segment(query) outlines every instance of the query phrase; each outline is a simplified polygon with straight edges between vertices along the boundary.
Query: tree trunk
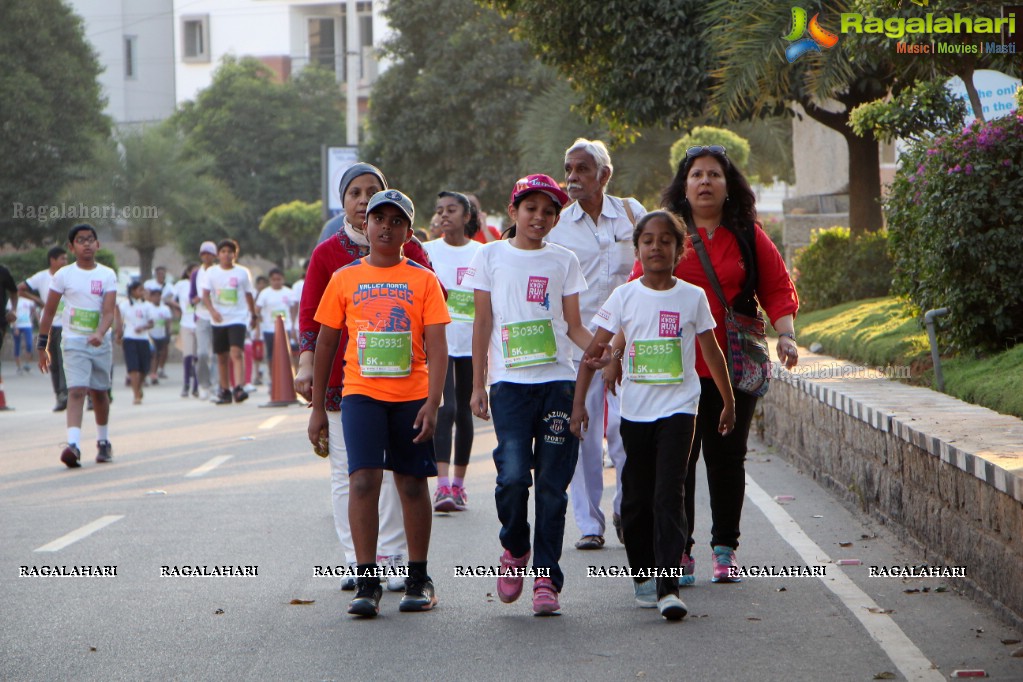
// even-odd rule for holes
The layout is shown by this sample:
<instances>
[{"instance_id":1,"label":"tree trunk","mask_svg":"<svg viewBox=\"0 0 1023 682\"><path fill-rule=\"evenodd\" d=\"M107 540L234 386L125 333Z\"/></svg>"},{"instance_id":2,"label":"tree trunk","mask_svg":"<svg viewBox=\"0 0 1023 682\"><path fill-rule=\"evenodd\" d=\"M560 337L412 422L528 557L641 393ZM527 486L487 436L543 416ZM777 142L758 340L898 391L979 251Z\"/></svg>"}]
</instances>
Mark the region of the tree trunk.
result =
<instances>
[{"instance_id":1,"label":"tree trunk","mask_svg":"<svg viewBox=\"0 0 1023 682\"><path fill-rule=\"evenodd\" d=\"M136 250L139 255L139 276L141 282L153 277L152 271L155 252L155 248L151 247L136 247Z\"/></svg>"},{"instance_id":2,"label":"tree trunk","mask_svg":"<svg viewBox=\"0 0 1023 682\"><path fill-rule=\"evenodd\" d=\"M880 199L880 159L878 141L872 137L861 137L850 131L845 137L848 149L849 197L849 214L851 235L855 236L879 230L883 227L883 217Z\"/></svg>"},{"instance_id":3,"label":"tree trunk","mask_svg":"<svg viewBox=\"0 0 1023 682\"><path fill-rule=\"evenodd\" d=\"M981 122L985 121L983 110L983 106L976 87L973 80L974 69L971 65L963 68L956 73L963 80L975 118Z\"/></svg>"}]
</instances>

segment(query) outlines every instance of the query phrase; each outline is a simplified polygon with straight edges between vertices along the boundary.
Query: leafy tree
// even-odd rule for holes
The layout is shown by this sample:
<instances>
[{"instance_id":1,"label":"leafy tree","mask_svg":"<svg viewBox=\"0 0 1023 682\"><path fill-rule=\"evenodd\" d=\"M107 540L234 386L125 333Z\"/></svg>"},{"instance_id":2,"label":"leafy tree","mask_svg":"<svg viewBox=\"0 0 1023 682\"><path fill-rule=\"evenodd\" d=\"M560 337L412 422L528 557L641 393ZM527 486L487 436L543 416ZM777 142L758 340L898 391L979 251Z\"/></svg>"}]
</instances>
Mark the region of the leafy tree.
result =
<instances>
[{"instance_id":1,"label":"leafy tree","mask_svg":"<svg viewBox=\"0 0 1023 682\"><path fill-rule=\"evenodd\" d=\"M729 130L707 126L693 128L692 132L678 139L672 146L670 150L670 165L671 169L677 169L679 163L685 156L687 149L694 146L703 146L720 145L724 147L731 162L735 164L739 169L745 172L750 150L750 144L744 138Z\"/></svg>"},{"instance_id":2,"label":"leafy tree","mask_svg":"<svg viewBox=\"0 0 1023 682\"><path fill-rule=\"evenodd\" d=\"M258 229L263 216L274 206L295 200L314 201L321 197L321 145L341 145L345 139L342 95L333 74L314 67L307 67L289 81L278 82L274 73L257 59L226 57L214 75L213 82L192 101L185 103L171 120L185 133L191 153L208 155L214 159L214 172L241 202L240 208L230 221L230 234L240 241L243 249L271 257L280 253L281 245L277 239Z\"/></svg>"},{"instance_id":3,"label":"leafy tree","mask_svg":"<svg viewBox=\"0 0 1023 682\"><path fill-rule=\"evenodd\" d=\"M295 201L277 206L266 213L259 227L260 231L273 235L283 246L283 260L281 264L288 269L295 265L294 254L308 254L314 248L322 226L322 201L310 202Z\"/></svg>"},{"instance_id":4,"label":"leafy tree","mask_svg":"<svg viewBox=\"0 0 1023 682\"><path fill-rule=\"evenodd\" d=\"M88 167L81 172L82 179L69 186L65 199L71 203L116 208L117 212L106 212L98 219L91 219L92 224L109 226L122 233L125 243L139 253L140 272L145 278L150 275L155 250L177 235L188 235L188 225L199 219L217 220L237 209L237 203L223 184L212 176L212 162L206 157L186 154L183 141L169 125L155 125L118 132L115 140L98 140Z\"/></svg>"},{"instance_id":5,"label":"leafy tree","mask_svg":"<svg viewBox=\"0 0 1023 682\"><path fill-rule=\"evenodd\" d=\"M24 217L26 208L55 205L61 190L71 177L75 166L88 158L91 151L90 135L108 135L110 122L102 113L103 104L97 79L100 69L94 54L85 40L81 21L62 0L5 0L0 5L0 52L3 56L3 67L0 71L0 233L0 242L18 246L59 240L69 221L46 222Z\"/></svg>"},{"instance_id":6,"label":"leafy tree","mask_svg":"<svg viewBox=\"0 0 1023 682\"><path fill-rule=\"evenodd\" d=\"M509 33L513 22L468 0L394 0L388 5L387 18L397 34L383 49L395 63L378 79L372 92L369 113L368 138L362 155L383 170L389 182L419 202L432 202L438 190L451 189L477 193L484 207L505 206L512 182L533 168L523 166L514 143L522 112L555 81L551 71L536 63L525 44L514 40Z\"/></svg>"},{"instance_id":7,"label":"leafy tree","mask_svg":"<svg viewBox=\"0 0 1023 682\"><path fill-rule=\"evenodd\" d=\"M950 93L942 80L920 82L891 99L877 100L859 106L851 112L850 123L856 133L860 135L872 134L880 140L889 141L897 138L918 140L928 135L962 128L967 110L965 103Z\"/></svg>"}]
</instances>

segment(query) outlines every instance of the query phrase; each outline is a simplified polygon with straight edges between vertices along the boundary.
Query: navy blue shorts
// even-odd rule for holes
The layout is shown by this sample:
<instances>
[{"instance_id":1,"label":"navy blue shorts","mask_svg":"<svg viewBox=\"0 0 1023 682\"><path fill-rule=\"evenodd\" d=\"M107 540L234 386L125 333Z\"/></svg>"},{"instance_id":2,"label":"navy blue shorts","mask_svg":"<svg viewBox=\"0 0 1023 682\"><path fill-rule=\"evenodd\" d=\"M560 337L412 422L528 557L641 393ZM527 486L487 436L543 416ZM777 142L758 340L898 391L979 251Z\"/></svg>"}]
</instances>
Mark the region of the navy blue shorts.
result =
<instances>
[{"instance_id":1,"label":"navy blue shorts","mask_svg":"<svg viewBox=\"0 0 1023 682\"><path fill-rule=\"evenodd\" d=\"M151 356L151 352L149 340L123 339L122 348L125 361L128 372L148 372L150 368Z\"/></svg>"},{"instance_id":2,"label":"navy blue shorts","mask_svg":"<svg viewBox=\"0 0 1023 682\"><path fill-rule=\"evenodd\" d=\"M348 470L350 474L360 469L373 468L390 470L396 473L419 478L436 477L437 471L433 439L417 444L412 442L419 432L412 426L426 399L398 402L385 402L363 395L349 395L343 397L341 404L342 425L348 456Z\"/></svg>"}]
</instances>

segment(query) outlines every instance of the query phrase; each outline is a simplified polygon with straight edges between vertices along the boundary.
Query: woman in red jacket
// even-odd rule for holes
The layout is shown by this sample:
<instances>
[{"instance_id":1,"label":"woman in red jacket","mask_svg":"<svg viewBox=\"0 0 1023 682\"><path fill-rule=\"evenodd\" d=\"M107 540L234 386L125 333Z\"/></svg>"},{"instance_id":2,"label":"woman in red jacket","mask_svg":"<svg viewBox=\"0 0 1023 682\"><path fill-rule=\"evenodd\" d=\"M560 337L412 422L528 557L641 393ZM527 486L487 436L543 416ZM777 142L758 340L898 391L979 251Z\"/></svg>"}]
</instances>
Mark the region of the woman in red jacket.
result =
<instances>
[{"instance_id":1,"label":"woman in red jacket","mask_svg":"<svg viewBox=\"0 0 1023 682\"><path fill-rule=\"evenodd\" d=\"M755 196L743 174L730 162L723 146L689 147L672 182L662 193L662 206L678 215L698 230L724 294L737 312L753 316L758 306L765 310L779 336L777 355L789 369L799 361L792 320L798 308L798 296L780 253L756 220ZM758 398L736 390L735 430L722 437L716 429L723 402L698 347L695 365L702 385L693 444L689 457L685 496L688 537L681 564L686 573L680 580L680 586L695 583L693 553L695 470L701 451L706 465L712 516L713 582L736 582L740 578L730 575L729 567L738 567L735 559L745 487L744 466L749 429ZM704 288L716 325L715 332L720 348L728 348L724 323L725 309L710 283L700 260L687 239L685 252L674 273L678 278ZM638 260L632 278L643 274Z\"/></svg>"},{"instance_id":2,"label":"woman in red jacket","mask_svg":"<svg viewBox=\"0 0 1023 682\"><path fill-rule=\"evenodd\" d=\"M349 168L342 176L339 186L344 212L343 224L313 250L309 263L299 309L300 355L299 366L294 382L295 390L309 401L312 397L313 357L320 326L314 319L318 304L334 272L368 254L369 242L363 231L369 199L376 193L388 187L381 170L369 164L360 162ZM347 562L353 570L342 581L342 589L352 590L355 586L355 554L348 516L349 485L346 447L341 426L340 407L342 394L344 349L347 339L344 333L332 369L326 393L326 409L328 413L328 439L335 527ZM390 567L404 566L407 549L400 503L391 473L385 472L380 495L377 563ZM415 237L403 247L406 257L431 269L430 261L419 241ZM404 578L393 576L386 581L390 591L404 591Z\"/></svg>"}]
</instances>

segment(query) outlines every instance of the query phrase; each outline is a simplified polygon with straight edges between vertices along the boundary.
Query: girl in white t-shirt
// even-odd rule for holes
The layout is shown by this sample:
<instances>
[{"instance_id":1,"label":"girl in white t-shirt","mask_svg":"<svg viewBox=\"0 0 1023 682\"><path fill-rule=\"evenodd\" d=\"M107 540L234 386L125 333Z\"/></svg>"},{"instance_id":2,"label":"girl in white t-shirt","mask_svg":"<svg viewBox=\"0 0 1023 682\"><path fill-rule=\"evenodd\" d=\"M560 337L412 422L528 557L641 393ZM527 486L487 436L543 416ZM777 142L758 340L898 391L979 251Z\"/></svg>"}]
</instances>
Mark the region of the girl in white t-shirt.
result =
<instances>
[{"instance_id":1,"label":"girl in white t-shirt","mask_svg":"<svg viewBox=\"0 0 1023 682\"><path fill-rule=\"evenodd\" d=\"M560 611L559 596L565 577L559 565L563 542L568 487L577 463L578 441L567 425L572 405L574 370L571 343L585 349L593 338L580 320L579 293L587 288L578 260L571 251L543 240L555 225L568 198L553 179L545 175L530 175L515 183L508 211L513 224L508 241L489 242L476 252L464 282L474 290L475 319L473 333L473 391L470 403L475 416L488 420L488 399L493 408L494 426L498 444L493 454L498 473L495 499L501 524L500 539L505 551L500 560L504 571L497 584L499 598L508 604L521 595L524 570L533 551L533 610L536 615L555 615ZM535 476L535 532L531 547L528 518L529 492Z\"/></svg>"},{"instance_id":2,"label":"girl in white t-shirt","mask_svg":"<svg viewBox=\"0 0 1023 682\"><path fill-rule=\"evenodd\" d=\"M156 310L152 304L145 299L145 291L141 282L133 281L128 285L127 300L119 302L117 310L120 320L115 322L117 340L121 343L135 405L141 404L143 396L142 381L150 366L151 356L149 332L154 326Z\"/></svg>"},{"instance_id":3,"label":"girl in white t-shirt","mask_svg":"<svg viewBox=\"0 0 1023 682\"><path fill-rule=\"evenodd\" d=\"M585 357L599 358L616 333L623 333L626 346L605 361L622 362L621 435L627 458L622 473L622 525L627 555L632 569L636 602L642 607L657 607L663 617L674 621L685 616L688 610L678 595L681 557L685 549L686 532L684 486L701 386L695 368L695 345L697 341L724 402L718 429L724 435L734 427L734 399L722 353L712 332L715 325L704 290L673 277L673 271L683 253L686 237L678 218L664 210L647 213L634 227L633 242L645 275L615 289L593 319L597 329ZM584 403L596 362L580 362L571 419L571 431L583 439L589 416Z\"/></svg>"},{"instance_id":4,"label":"girl in white t-shirt","mask_svg":"<svg viewBox=\"0 0 1023 682\"><path fill-rule=\"evenodd\" d=\"M32 352L33 340L33 325L36 318L36 303L22 295L18 300L15 313L17 318L12 330L14 338L14 354L18 374L30 373L33 362Z\"/></svg>"},{"instance_id":5,"label":"girl in white t-shirt","mask_svg":"<svg viewBox=\"0 0 1023 682\"><path fill-rule=\"evenodd\" d=\"M183 356L183 385L181 397L188 397L189 393L197 397L198 393L195 308L190 295L192 272L199 266L191 262L185 268L180 279L173 285L174 295L173 301L175 309L180 318L177 345Z\"/></svg>"},{"instance_id":6,"label":"girl in white t-shirt","mask_svg":"<svg viewBox=\"0 0 1023 682\"><path fill-rule=\"evenodd\" d=\"M447 292L447 305L452 322L446 326L449 358L442 406L438 412L434 441L438 472L438 481L433 503L435 511L463 511L468 507L464 481L474 438L474 429L470 401L472 390L472 343L474 312L474 291L463 282L473 257L481 245L467 236L479 225L467 196L456 192L444 191L438 194L435 215L442 237L423 244L437 275ZM450 470L453 430L454 434L454 467Z\"/></svg>"}]
</instances>

